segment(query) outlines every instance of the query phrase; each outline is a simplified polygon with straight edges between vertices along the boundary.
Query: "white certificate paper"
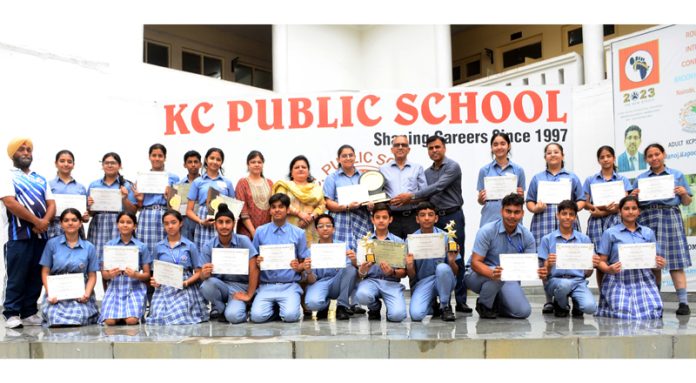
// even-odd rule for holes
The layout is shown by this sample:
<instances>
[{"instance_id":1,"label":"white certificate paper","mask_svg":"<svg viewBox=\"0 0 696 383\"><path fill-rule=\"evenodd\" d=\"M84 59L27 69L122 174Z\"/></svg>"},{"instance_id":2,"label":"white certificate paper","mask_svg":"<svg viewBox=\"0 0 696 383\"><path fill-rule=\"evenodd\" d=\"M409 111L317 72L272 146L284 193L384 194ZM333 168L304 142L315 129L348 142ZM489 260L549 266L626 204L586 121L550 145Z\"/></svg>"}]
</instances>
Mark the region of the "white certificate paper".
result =
<instances>
[{"instance_id":1,"label":"white certificate paper","mask_svg":"<svg viewBox=\"0 0 696 383\"><path fill-rule=\"evenodd\" d=\"M139 193L158 194L163 194L166 192L166 188L169 184L169 174L164 171L140 171L137 176L137 189Z\"/></svg>"},{"instance_id":2,"label":"white certificate paper","mask_svg":"<svg viewBox=\"0 0 696 383\"><path fill-rule=\"evenodd\" d=\"M212 248L212 254L213 274L219 274L244 275L249 275L249 249L243 248Z\"/></svg>"},{"instance_id":3,"label":"white certificate paper","mask_svg":"<svg viewBox=\"0 0 696 383\"><path fill-rule=\"evenodd\" d=\"M656 245L653 241L652 243L626 244L619 244L618 251L622 269L649 269L656 268Z\"/></svg>"},{"instance_id":4,"label":"white certificate paper","mask_svg":"<svg viewBox=\"0 0 696 383\"><path fill-rule=\"evenodd\" d=\"M183 289L183 266L158 260L154 260L153 265L153 276L157 283L179 289Z\"/></svg>"},{"instance_id":5,"label":"white certificate paper","mask_svg":"<svg viewBox=\"0 0 696 383\"><path fill-rule=\"evenodd\" d=\"M90 195L94 201L90 208L91 211L108 212L118 212L122 211L122 199L120 189L114 189L94 188L90 190Z\"/></svg>"},{"instance_id":6,"label":"white certificate paper","mask_svg":"<svg viewBox=\"0 0 696 383\"><path fill-rule=\"evenodd\" d=\"M626 194L623 181L612 181L614 182L594 183L590 185L592 197L592 203L596 206L606 206L611 204L612 202L618 204L619 202Z\"/></svg>"},{"instance_id":7,"label":"white certificate paper","mask_svg":"<svg viewBox=\"0 0 696 383\"><path fill-rule=\"evenodd\" d=\"M104 246L103 251L103 270L111 270L117 268L124 271L127 267L133 270L140 270L139 261L139 249L135 246Z\"/></svg>"},{"instance_id":8,"label":"white certificate paper","mask_svg":"<svg viewBox=\"0 0 696 383\"><path fill-rule=\"evenodd\" d=\"M80 273L75 273L71 274L51 275L47 277L48 291L48 297L51 298L55 297L59 300L64 300L81 298L85 293L85 287L84 274Z\"/></svg>"},{"instance_id":9,"label":"white certificate paper","mask_svg":"<svg viewBox=\"0 0 696 383\"><path fill-rule=\"evenodd\" d=\"M581 243L557 243L556 248L556 269L573 269L586 270L593 269L593 265L592 258L594 254L594 245L590 243L589 244Z\"/></svg>"},{"instance_id":10,"label":"white certificate paper","mask_svg":"<svg viewBox=\"0 0 696 383\"><path fill-rule=\"evenodd\" d=\"M413 254L414 259L444 259L446 252L444 237L444 233L432 233L430 234L411 234L407 235L408 254L409 253Z\"/></svg>"},{"instance_id":11,"label":"white certificate paper","mask_svg":"<svg viewBox=\"0 0 696 383\"><path fill-rule=\"evenodd\" d=\"M664 176L659 176L643 178L638 179L638 189L640 189L639 196L639 201L645 201L669 199L674 198L675 195L674 190L675 188L673 175L666 175Z\"/></svg>"},{"instance_id":12,"label":"white certificate paper","mask_svg":"<svg viewBox=\"0 0 696 383\"><path fill-rule=\"evenodd\" d=\"M346 243L328 243L326 244L316 243L311 245L311 265L312 269L344 268L346 267Z\"/></svg>"},{"instance_id":13,"label":"white certificate paper","mask_svg":"<svg viewBox=\"0 0 696 383\"><path fill-rule=\"evenodd\" d=\"M61 213L66 209L70 208L74 208L78 210L82 215L86 210L86 196L82 195L66 194L53 194L56 206L56 217L60 216Z\"/></svg>"},{"instance_id":14,"label":"white certificate paper","mask_svg":"<svg viewBox=\"0 0 696 383\"><path fill-rule=\"evenodd\" d=\"M244 202L228 196L220 195L216 198L222 199L222 203L225 203L230 211L234 214L236 221L239 221L239 218L244 205Z\"/></svg>"},{"instance_id":15,"label":"white certificate paper","mask_svg":"<svg viewBox=\"0 0 696 383\"><path fill-rule=\"evenodd\" d=\"M291 269L290 263L294 259L296 259L295 254L295 248L294 244L283 244L279 245L261 245L259 251L259 256L263 258L259 269L263 271L268 270L282 270Z\"/></svg>"},{"instance_id":16,"label":"white certificate paper","mask_svg":"<svg viewBox=\"0 0 696 383\"><path fill-rule=\"evenodd\" d=\"M513 175L506 175L504 176L484 177L484 187L486 191L486 200L500 200L512 193L517 194L517 176Z\"/></svg>"},{"instance_id":17,"label":"white certificate paper","mask_svg":"<svg viewBox=\"0 0 696 383\"><path fill-rule=\"evenodd\" d=\"M570 179L564 178L556 182L552 181L539 181L538 185L537 202L543 202L547 204L557 204L565 200L571 200L571 183Z\"/></svg>"},{"instance_id":18,"label":"white certificate paper","mask_svg":"<svg viewBox=\"0 0 696 383\"><path fill-rule=\"evenodd\" d=\"M336 189L338 200L339 205L348 205L353 202L357 202L362 203L368 201L370 198L368 190L366 185L362 184L358 184L356 185L351 185L339 187Z\"/></svg>"},{"instance_id":19,"label":"white certificate paper","mask_svg":"<svg viewBox=\"0 0 696 383\"><path fill-rule=\"evenodd\" d=\"M539 264L537 254L531 253L520 253L516 254L499 254L500 265L502 269L501 281L534 281L539 279L538 272Z\"/></svg>"}]
</instances>

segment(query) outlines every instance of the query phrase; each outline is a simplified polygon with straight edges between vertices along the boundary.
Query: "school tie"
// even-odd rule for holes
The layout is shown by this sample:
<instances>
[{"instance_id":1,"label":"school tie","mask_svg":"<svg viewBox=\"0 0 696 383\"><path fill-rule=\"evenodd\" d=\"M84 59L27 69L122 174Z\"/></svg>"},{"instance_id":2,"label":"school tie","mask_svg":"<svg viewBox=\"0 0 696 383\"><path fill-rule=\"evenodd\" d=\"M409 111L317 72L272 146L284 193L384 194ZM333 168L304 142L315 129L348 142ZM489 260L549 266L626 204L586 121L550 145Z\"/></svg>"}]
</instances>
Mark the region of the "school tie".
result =
<instances>
[{"instance_id":1,"label":"school tie","mask_svg":"<svg viewBox=\"0 0 696 383\"><path fill-rule=\"evenodd\" d=\"M631 169L629 170L637 170L636 158L635 157L631 157L630 160L631 165Z\"/></svg>"}]
</instances>

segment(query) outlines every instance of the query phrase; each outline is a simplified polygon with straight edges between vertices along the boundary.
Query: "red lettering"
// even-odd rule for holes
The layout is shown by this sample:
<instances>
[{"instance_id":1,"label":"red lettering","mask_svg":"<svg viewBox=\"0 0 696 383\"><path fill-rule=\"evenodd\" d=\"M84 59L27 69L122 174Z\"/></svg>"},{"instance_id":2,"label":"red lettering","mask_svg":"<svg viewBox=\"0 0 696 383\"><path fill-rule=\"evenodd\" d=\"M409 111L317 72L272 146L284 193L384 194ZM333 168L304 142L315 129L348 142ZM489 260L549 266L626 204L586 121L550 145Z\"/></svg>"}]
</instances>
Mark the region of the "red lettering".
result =
<instances>
[{"instance_id":1,"label":"red lettering","mask_svg":"<svg viewBox=\"0 0 696 383\"><path fill-rule=\"evenodd\" d=\"M410 94L406 93L399 96L396 102L397 110L401 112L406 113L410 118L405 117L400 113L398 113L394 120L397 124L402 125L410 125L414 123L417 119L419 114L417 108L413 104L417 98L417 94ZM404 100L410 101L410 103L405 102Z\"/></svg>"},{"instance_id":2,"label":"red lettering","mask_svg":"<svg viewBox=\"0 0 696 383\"><path fill-rule=\"evenodd\" d=\"M514 111L517 118L521 121L526 123L530 123L534 122L539 119L542 113L543 109L543 104L540 96L536 92L530 91L523 91L516 96L514 102ZM531 99L533 108L533 115L530 117L526 115L524 110L523 103L523 98L528 95Z\"/></svg>"},{"instance_id":3,"label":"red lettering","mask_svg":"<svg viewBox=\"0 0 696 383\"><path fill-rule=\"evenodd\" d=\"M201 109L203 109L203 114L207 113L212 109L213 105L206 102L202 102L195 106L192 113L191 117L191 121L192 127L196 132L201 133L207 133L214 128L215 124L205 125L201 122L200 117L201 113Z\"/></svg>"},{"instance_id":4,"label":"red lettering","mask_svg":"<svg viewBox=\"0 0 696 383\"><path fill-rule=\"evenodd\" d=\"M380 99L380 97L372 95L369 95L362 98L359 103L357 109L356 113L358 120L363 126L370 127L377 125L381 121L382 117L380 117L373 119L368 116L366 112L366 102L370 101L370 106L374 106Z\"/></svg>"},{"instance_id":5,"label":"red lettering","mask_svg":"<svg viewBox=\"0 0 696 383\"><path fill-rule=\"evenodd\" d=\"M353 127L351 108L353 96L341 96L342 106L342 120L341 127Z\"/></svg>"},{"instance_id":6,"label":"red lettering","mask_svg":"<svg viewBox=\"0 0 696 383\"><path fill-rule=\"evenodd\" d=\"M317 128L337 128L338 124L338 121L335 117L331 123L328 122L328 105L331 98L329 97L318 97L317 99L319 106L319 119L318 123Z\"/></svg>"},{"instance_id":7,"label":"red lettering","mask_svg":"<svg viewBox=\"0 0 696 383\"><path fill-rule=\"evenodd\" d=\"M460 109L466 107L467 113L466 123L478 123L476 107L476 100L477 92L465 92L466 98L466 102L461 103L460 98L462 94L457 92L449 93L451 101L451 117L449 121L450 124L461 124L462 122Z\"/></svg>"},{"instance_id":8,"label":"red lettering","mask_svg":"<svg viewBox=\"0 0 696 383\"><path fill-rule=\"evenodd\" d=\"M273 121L269 124L267 119L266 100L260 99L262 100L255 100L258 108L257 114L258 112L258 124L259 128L263 130L278 129L283 129L282 116L282 99L272 99L272 109Z\"/></svg>"},{"instance_id":9,"label":"red lettering","mask_svg":"<svg viewBox=\"0 0 696 383\"><path fill-rule=\"evenodd\" d=\"M365 152L362 157L363 157L363 161L364 163L368 163L372 162L373 157L373 153L371 152Z\"/></svg>"},{"instance_id":10,"label":"red lettering","mask_svg":"<svg viewBox=\"0 0 696 383\"><path fill-rule=\"evenodd\" d=\"M551 91L546 91L547 96L548 108L549 112L547 122L560 122L567 123L567 113L564 113L563 116L558 117L558 95L561 91L555 90Z\"/></svg>"},{"instance_id":11,"label":"red lettering","mask_svg":"<svg viewBox=\"0 0 696 383\"><path fill-rule=\"evenodd\" d=\"M313 122L313 116L309 109L311 105L311 100L307 98L290 98L288 99L290 106L290 122L289 129L308 128ZM304 115L304 123L300 123L300 115Z\"/></svg>"},{"instance_id":12,"label":"red lettering","mask_svg":"<svg viewBox=\"0 0 696 383\"><path fill-rule=\"evenodd\" d=\"M239 123L248 121L252 114L252 107L248 102L244 101L228 101L229 119L229 126L228 131L240 131ZM239 113L239 108L241 108L242 113L240 117Z\"/></svg>"},{"instance_id":13,"label":"red lettering","mask_svg":"<svg viewBox=\"0 0 696 383\"><path fill-rule=\"evenodd\" d=\"M438 117L434 116L431 110L430 105L430 100L433 99L435 100L435 104L438 104L443 98L444 100L444 95L437 93L432 93L425 96L422 105L422 112L423 118L428 124L432 125L436 125L441 123L445 120L446 116L442 115Z\"/></svg>"},{"instance_id":14,"label":"red lettering","mask_svg":"<svg viewBox=\"0 0 696 383\"><path fill-rule=\"evenodd\" d=\"M175 124L177 128L178 127L180 134L188 134L190 133L187 127L184 119L181 114L186 108L188 104L180 104L177 111L175 112L176 105L164 105L166 116L165 118L166 126L164 135L171 135L176 134L175 130Z\"/></svg>"},{"instance_id":15,"label":"red lettering","mask_svg":"<svg viewBox=\"0 0 696 383\"><path fill-rule=\"evenodd\" d=\"M511 104L509 99L505 93L498 91L492 91L484 96L482 103L482 111L484 118L490 122L496 123L500 123L508 119L511 112ZM501 104L502 110L502 114L500 118L497 118L493 113L491 105L492 101L491 100L494 96L498 98Z\"/></svg>"}]
</instances>

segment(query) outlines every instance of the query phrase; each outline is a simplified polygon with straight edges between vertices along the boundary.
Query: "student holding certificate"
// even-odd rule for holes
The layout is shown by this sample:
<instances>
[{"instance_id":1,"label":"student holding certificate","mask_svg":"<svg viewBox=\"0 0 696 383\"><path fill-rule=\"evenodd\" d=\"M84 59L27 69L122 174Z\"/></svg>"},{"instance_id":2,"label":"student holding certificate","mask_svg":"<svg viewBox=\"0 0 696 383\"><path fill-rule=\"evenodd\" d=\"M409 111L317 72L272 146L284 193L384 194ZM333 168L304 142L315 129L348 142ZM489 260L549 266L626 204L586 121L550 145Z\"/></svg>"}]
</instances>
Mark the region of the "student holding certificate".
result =
<instances>
[{"instance_id":1,"label":"student holding certificate","mask_svg":"<svg viewBox=\"0 0 696 383\"><path fill-rule=\"evenodd\" d=\"M684 269L692 265L679 205L687 206L691 203L693 194L682 172L665 166L665 151L662 145L655 143L646 147L644 151L645 158L650 168L636 178L632 195L640 198L639 180L654 177L671 175L674 179L673 192L674 198L640 201L641 213L639 220L640 224L651 228L655 233L659 247L663 249L667 264L679 301L679 306L676 312L677 315L690 315L690 310L687 299L687 281ZM661 274L657 276L657 285L661 286Z\"/></svg>"},{"instance_id":2,"label":"student holding certificate","mask_svg":"<svg viewBox=\"0 0 696 383\"><path fill-rule=\"evenodd\" d=\"M224 153L221 149L213 147L206 152L204 164L204 171L201 177L197 178L191 186L188 196L188 204L186 214L191 220L198 224L195 230L194 237L194 241L199 251L208 242L215 236L214 223L214 219L208 219L207 207L209 191L211 188L220 192L220 194L235 198L235 193L232 181L227 178L223 177L223 173ZM194 207L198 203L198 212L194 212Z\"/></svg>"},{"instance_id":3,"label":"student holding certificate","mask_svg":"<svg viewBox=\"0 0 696 383\"><path fill-rule=\"evenodd\" d=\"M416 209L416 219L420 228L412 234L442 234L443 240L440 250L442 254L441 258L415 259L410 248L406 260L406 269L409 279L413 285L409 310L412 321L420 321L428 315L431 308L431 303L437 296L439 299L439 307L441 311L441 320L446 321L454 321L456 317L450 303L451 295L455 287L458 268L456 261L460 257L459 253L454 251L446 252L448 241L446 232L434 226L438 219L435 206L429 202L421 202Z\"/></svg>"},{"instance_id":4,"label":"student holding certificate","mask_svg":"<svg viewBox=\"0 0 696 383\"><path fill-rule=\"evenodd\" d=\"M189 150L184 155L184 161L183 165L187 172L186 176L180 179L179 185L186 184L192 184L196 179L200 177L201 161L201 154L195 150ZM182 236L194 242L195 228L199 225L193 221L186 214L184 217L184 225L182 229ZM198 206L194 205L194 211L198 211Z\"/></svg>"},{"instance_id":5,"label":"student holding certificate","mask_svg":"<svg viewBox=\"0 0 696 383\"><path fill-rule=\"evenodd\" d=\"M657 319L662 317L663 306L656 280L655 274L660 272L665 265L665 260L661 255L662 247L657 241L657 254L655 258L656 269L635 269L623 270L619 257L619 247L623 244L650 243L656 241L655 233L649 227L638 224L638 219L640 212L639 204L636 196L626 196L619 203L621 222L605 231L600 242L598 253L601 258L597 268L605 274L601 288L597 316L625 319Z\"/></svg>"},{"instance_id":6,"label":"student holding certificate","mask_svg":"<svg viewBox=\"0 0 696 383\"><path fill-rule=\"evenodd\" d=\"M476 310L481 318L488 319L495 319L498 315L518 319L527 318L531 313L531 307L523 291L519 281L501 281L503 269L500 265L500 254L509 254L536 253L535 241L530 231L521 224L524 213L523 208L524 201L523 197L517 194L510 194L502 199L501 218L482 227L477 233L471 256L471 270L467 271L465 278L467 286L473 291L479 294L476 306ZM540 279L545 279L547 272L546 267L540 267L537 272Z\"/></svg>"},{"instance_id":7,"label":"student holding certificate","mask_svg":"<svg viewBox=\"0 0 696 383\"><path fill-rule=\"evenodd\" d=\"M102 159L102 166L104 173L104 177L93 182L89 185L87 203L89 212L92 217L89 227L87 238L95 247L97 255L100 259L103 254L103 248L105 243L118 235L116 223L116 219L119 212L124 211L135 213L137 210L137 202L134 195L132 183L124 178L120 173L121 165L121 158L117 153L109 152L104 155ZM120 191L121 203L121 210L103 211L97 211L91 210L94 200L90 193L94 189L115 189Z\"/></svg>"},{"instance_id":8,"label":"student holding certificate","mask_svg":"<svg viewBox=\"0 0 696 383\"><path fill-rule=\"evenodd\" d=\"M134 195L140 209L140 223L137 227L137 237L146 244L151 254L154 251L156 244L160 241L164 239L165 235L162 225L162 215L168 208L168 202L166 198L166 188L159 193L142 193L138 192L138 184L134 185ZM167 151L164 145L157 143L150 146L149 151L149 158L151 165L150 171L157 172L165 172L165 163ZM172 173L168 173L168 188L179 182L179 177Z\"/></svg>"},{"instance_id":9,"label":"student holding certificate","mask_svg":"<svg viewBox=\"0 0 696 383\"><path fill-rule=\"evenodd\" d=\"M567 317L570 310L568 297L571 297L573 303L572 314L573 318L581 318L584 314L593 314L596 309L596 304L587 284L587 278L591 275L599 260L592 247L592 257L587 269L558 269L557 264L557 244L591 244L591 238L572 228L577 218L578 207L576 203L568 199L558 204L557 218L560 228L543 237L538 250L539 259L545 261L548 273L548 279L545 287L554 299L554 316L559 317Z\"/></svg>"},{"instance_id":10,"label":"student holding certificate","mask_svg":"<svg viewBox=\"0 0 696 383\"><path fill-rule=\"evenodd\" d=\"M162 221L167 237L157 244L153 259L178 265L183 267L183 288L179 289L171 286L161 285L157 282L157 269L149 282L155 289L146 323L156 325L166 325L195 324L207 321L209 317L207 303L200 292L199 282L202 265L197 247L189 240L181 236L181 230L183 218L179 212L174 210L168 210L163 214Z\"/></svg>"},{"instance_id":11,"label":"student holding certificate","mask_svg":"<svg viewBox=\"0 0 696 383\"><path fill-rule=\"evenodd\" d=\"M251 308L251 320L256 323L262 323L279 317L283 322L297 322L301 315L301 299L302 289L299 284L303 270L302 262L308 255L305 232L296 226L289 223L287 219L290 208L290 199L286 194L276 193L270 197L269 202L272 221L257 228L253 241L254 245L259 252L257 262L260 267L259 286ZM291 245L294 249L290 262L281 269L264 270L263 247L269 245Z\"/></svg>"},{"instance_id":12,"label":"student holding certificate","mask_svg":"<svg viewBox=\"0 0 696 383\"><path fill-rule=\"evenodd\" d=\"M354 251L348 247L347 243L345 247L345 268L328 268L312 269L312 258L307 258L303 263L305 275L308 285L305 300L306 307L312 311L317 311L317 319L324 319L328 317L328 308L331 299L337 299L336 320L348 320L353 314L350 308L349 299L355 289L357 277L357 263ZM329 244L334 242L335 229L333 217L327 214L322 214L314 221L319 235L319 244ZM310 255L317 247L310 248Z\"/></svg>"},{"instance_id":13,"label":"student holding certificate","mask_svg":"<svg viewBox=\"0 0 696 383\"><path fill-rule=\"evenodd\" d=\"M485 188L485 179L488 177L512 177L516 178L516 185L515 192L524 197L526 179L524 170L518 165L509 160L511 145L509 136L507 134L498 132L491 137L491 154L495 159L481 168L479 172L477 185L478 195L477 201L481 205L483 205L479 227L496 220L500 217L501 201L503 197L490 198Z\"/></svg>"},{"instance_id":14,"label":"student holding certificate","mask_svg":"<svg viewBox=\"0 0 696 383\"><path fill-rule=\"evenodd\" d=\"M55 161L55 165L57 170L57 174L55 178L49 182L49 186L53 194L66 195L78 195L87 196L87 192L86 188L72 177L71 173L74 168L74 154L69 150L61 150L56 154ZM62 213L57 211L56 216L49 227L47 233L49 239L59 235L63 234L58 216ZM84 213L82 217L83 222L89 222L89 216L86 210L86 205L82 209Z\"/></svg>"},{"instance_id":15,"label":"student holding certificate","mask_svg":"<svg viewBox=\"0 0 696 383\"><path fill-rule=\"evenodd\" d=\"M262 153L253 149L247 156L248 177L240 178L235 189L236 198L244 203L237 225L237 232L250 238L253 238L256 228L271 221L268 203L273 185L273 181L263 176L263 170L265 159Z\"/></svg>"},{"instance_id":16,"label":"student holding certificate","mask_svg":"<svg viewBox=\"0 0 696 383\"><path fill-rule=\"evenodd\" d=\"M138 270L127 267L123 270L117 267L109 270L104 268L104 258L101 259L102 267L102 279L111 281L106 289L102 303L99 322L109 326L120 324L135 325L143 318L146 304L145 300L150 277L150 265L152 261L148 247L142 242L133 236L137 226L137 219L134 213L120 212L117 218L117 225L120 235L105 244L108 246L116 246L136 248L138 255Z\"/></svg>"},{"instance_id":17,"label":"student holding certificate","mask_svg":"<svg viewBox=\"0 0 696 383\"><path fill-rule=\"evenodd\" d=\"M589 210L591 215L588 221L587 234L597 250L603 232L610 227L620 222L618 214L618 201L629 192L632 188L628 179L622 175L617 174L615 161L616 161L614 149L610 146L600 146L597 152L597 160L601 168L599 172L586 178L583 188L586 198L586 202L585 209ZM607 183L616 183L614 185L621 185L623 193L614 197L617 200L608 203L606 202L613 193L608 189L604 190L596 188L605 187ZM601 287L602 274L598 269L596 277L598 285ZM602 195L593 196L593 189L603 191Z\"/></svg>"},{"instance_id":18,"label":"student holding certificate","mask_svg":"<svg viewBox=\"0 0 696 383\"><path fill-rule=\"evenodd\" d=\"M564 169L564 156L563 147L557 143L549 143L544 150L544 155L546 163L546 170L534 175L530 183L526 201L526 207L533 215L530 228L538 247L543 237L558 228L558 223L556 217L557 204L566 199L570 199L578 204L579 209L583 209L585 204L585 197L580 179L573 173ZM541 181L545 183L545 187L553 186L546 183L568 183L570 195L556 196L555 203L544 201L539 198ZM551 301L551 297L547 292L546 297L547 301L544 305L542 311L545 314L553 313L553 305ZM579 230L580 226L577 220L574 229Z\"/></svg>"},{"instance_id":19,"label":"student holding certificate","mask_svg":"<svg viewBox=\"0 0 696 383\"><path fill-rule=\"evenodd\" d=\"M247 307L250 303L257 289L259 272L257 262L258 251L247 236L233 233L236 224L234 215L224 203L219 206L215 219L215 228L218 235L202 247L201 257L203 265L201 269L201 292L204 298L211 302L212 308L210 315L211 320L217 319L221 322L227 322L235 324L247 322ZM225 248L244 249L248 250L248 268L246 274L223 274L217 273L213 264L213 255L214 249L227 249Z\"/></svg>"},{"instance_id":20,"label":"student holding certificate","mask_svg":"<svg viewBox=\"0 0 696 383\"><path fill-rule=\"evenodd\" d=\"M364 262L359 267L358 274L362 280L358 286L356 296L359 304L368 306L368 320L381 320L381 298L386 305L387 320L393 322L402 322L407 315L404 293L404 287L399 281L406 276L406 268L394 268L385 262L377 264L373 262ZM388 227L392 220L390 208L386 203L379 203L374 206L372 213L372 222L376 231L370 238L374 240L391 241L398 243L405 243L402 239L389 232Z\"/></svg>"},{"instance_id":21,"label":"student holding certificate","mask_svg":"<svg viewBox=\"0 0 696 383\"><path fill-rule=\"evenodd\" d=\"M98 259L93 244L81 238L79 233L82 226L82 215L77 209L67 208L60 215L60 221L64 234L53 238L48 241L41 257L42 270L41 275L46 294L42 310L44 321L49 327L64 326L76 326L93 324L97 323L98 311L93 291L97 280L96 273L99 269ZM83 295L76 299L58 300L49 287L49 276L62 274L82 274L82 278L85 282Z\"/></svg>"}]
</instances>

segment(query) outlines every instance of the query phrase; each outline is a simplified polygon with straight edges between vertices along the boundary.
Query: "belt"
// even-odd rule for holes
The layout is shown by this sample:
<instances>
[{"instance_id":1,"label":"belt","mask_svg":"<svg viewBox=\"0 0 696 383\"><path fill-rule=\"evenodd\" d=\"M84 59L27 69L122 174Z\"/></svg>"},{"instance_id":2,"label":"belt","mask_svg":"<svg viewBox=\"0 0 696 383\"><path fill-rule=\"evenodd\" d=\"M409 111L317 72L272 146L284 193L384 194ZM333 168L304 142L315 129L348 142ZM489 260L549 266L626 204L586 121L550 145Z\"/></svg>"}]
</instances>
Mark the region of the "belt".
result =
<instances>
[{"instance_id":1,"label":"belt","mask_svg":"<svg viewBox=\"0 0 696 383\"><path fill-rule=\"evenodd\" d=\"M142 210L166 210L168 209L167 205L160 205L156 204L158 205L154 205L144 206L143 205Z\"/></svg>"},{"instance_id":2,"label":"belt","mask_svg":"<svg viewBox=\"0 0 696 383\"><path fill-rule=\"evenodd\" d=\"M648 205L644 208L655 209L668 209L679 208L676 206L667 205L657 204L651 204L649 205Z\"/></svg>"},{"instance_id":3,"label":"belt","mask_svg":"<svg viewBox=\"0 0 696 383\"><path fill-rule=\"evenodd\" d=\"M461 207L451 207L453 208L438 210L436 215L443 216L449 215L461 209Z\"/></svg>"},{"instance_id":4,"label":"belt","mask_svg":"<svg viewBox=\"0 0 696 383\"><path fill-rule=\"evenodd\" d=\"M393 209L392 214L397 215L404 216L402 217L407 217L413 214L414 214L415 209L409 209L407 210L397 210L399 211L394 210Z\"/></svg>"}]
</instances>

